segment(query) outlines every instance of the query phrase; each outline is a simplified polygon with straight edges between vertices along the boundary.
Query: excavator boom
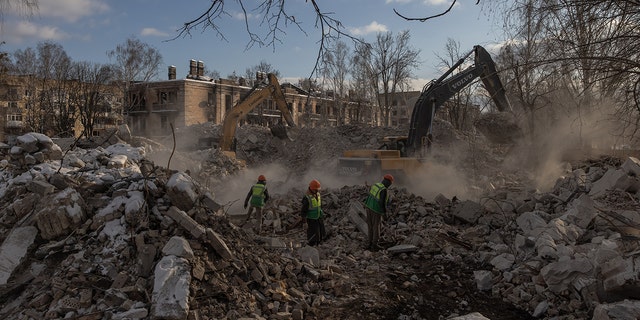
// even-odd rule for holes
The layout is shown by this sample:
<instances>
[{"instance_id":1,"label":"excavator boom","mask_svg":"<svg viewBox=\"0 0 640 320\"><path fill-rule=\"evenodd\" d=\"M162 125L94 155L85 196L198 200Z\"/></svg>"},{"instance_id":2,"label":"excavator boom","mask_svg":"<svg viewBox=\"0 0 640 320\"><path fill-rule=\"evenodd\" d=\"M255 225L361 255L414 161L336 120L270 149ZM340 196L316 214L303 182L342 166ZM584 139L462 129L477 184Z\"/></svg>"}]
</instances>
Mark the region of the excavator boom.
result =
<instances>
[{"instance_id":1,"label":"excavator boom","mask_svg":"<svg viewBox=\"0 0 640 320\"><path fill-rule=\"evenodd\" d=\"M491 96L499 111L510 111L511 107L507 99L504 88L498 76L495 65L488 52L482 46L476 46L465 55L440 77L426 85L414 106L410 122L409 132L406 137L387 137L383 146L377 150L347 150L339 160L338 173L343 176L362 176L379 179L381 173L398 173L402 176L407 176L424 166L425 161L424 152L430 146L432 137L432 124L437 110L448 100L479 77L480 77L485 88ZM453 74L471 54L474 54L474 64L457 73Z\"/></svg>"},{"instance_id":2,"label":"excavator boom","mask_svg":"<svg viewBox=\"0 0 640 320\"><path fill-rule=\"evenodd\" d=\"M508 111L512 109L506 96L505 90L497 74L496 66L488 52L482 46L475 46L473 50L461 59L442 76L430 84L425 88L415 104L411 118L407 144L408 154L414 154L431 144L432 124L436 111L448 100L480 76L485 88L489 93L499 111ZM449 78L444 79L449 75L464 62L464 61L471 53L475 53L475 64L456 74Z\"/></svg>"},{"instance_id":3,"label":"excavator boom","mask_svg":"<svg viewBox=\"0 0 640 320\"><path fill-rule=\"evenodd\" d=\"M262 87L255 87L247 96L247 97L232 108L227 112L223 121L222 136L219 145L222 151L233 152L233 145L235 134L239 120L243 118L257 106L266 99L270 97L274 100L277 106L288 125L292 128L296 126L292 115L288 109L283 91L275 75L271 73L267 74L268 84ZM281 138L287 138L286 127L280 127L272 131L275 135Z\"/></svg>"}]
</instances>

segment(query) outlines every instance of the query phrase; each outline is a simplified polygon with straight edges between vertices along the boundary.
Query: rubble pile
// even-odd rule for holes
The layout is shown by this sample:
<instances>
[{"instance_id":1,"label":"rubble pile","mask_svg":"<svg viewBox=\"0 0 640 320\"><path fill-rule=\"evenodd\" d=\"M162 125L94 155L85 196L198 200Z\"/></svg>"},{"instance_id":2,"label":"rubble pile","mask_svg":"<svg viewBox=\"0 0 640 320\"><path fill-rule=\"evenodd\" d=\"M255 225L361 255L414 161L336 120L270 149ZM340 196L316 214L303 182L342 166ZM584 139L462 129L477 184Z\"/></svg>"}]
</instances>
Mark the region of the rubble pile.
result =
<instances>
[{"instance_id":1,"label":"rubble pile","mask_svg":"<svg viewBox=\"0 0 640 320\"><path fill-rule=\"evenodd\" d=\"M322 189L329 238L317 247L306 246L304 228L297 215L305 184L271 194L260 233L256 229L257 220L229 214L213 193L213 186L221 187L246 167L215 149L195 151L200 157L169 152L171 167L185 166L185 170L169 169L150 159L150 151L168 153L157 146L135 146L122 142L96 148L63 150L44 135L32 133L22 136L0 165L0 316L9 319L337 319L358 318L409 319L536 319L627 319L640 317L640 303L637 298L640 213L640 161L634 158L619 159L605 158L568 167L549 192L542 192L516 180L492 184L479 199L465 199L440 195L429 200L400 187L392 186L394 205L381 230L386 250L372 252L365 249L367 230L362 202L369 188L365 184ZM293 168L319 154L338 155L342 148L373 148L379 136L390 135L390 130L346 126L332 129L299 128L291 141L275 141L264 129L238 128L238 146L244 150L248 164L255 157L278 157Z\"/></svg>"},{"instance_id":2,"label":"rubble pile","mask_svg":"<svg viewBox=\"0 0 640 320\"><path fill-rule=\"evenodd\" d=\"M477 267L471 273L477 290L487 292L528 312L532 318L601 319L634 319L640 317L639 303L635 292L639 284L636 269L639 249L640 205L637 201L640 189L640 160L631 158L612 166L610 158L568 171L557 182L552 191L544 193L520 185L488 192L480 201L449 199L442 196L429 200L414 196L404 189L394 190L398 205L385 224L384 234L389 245L387 259L399 259L400 265L412 261L439 261L439 265L449 268L451 263L464 263ZM363 251L367 229L361 200L367 189L363 187L344 187L339 190L330 190L323 196L329 199L328 211L332 214L327 220L338 240L330 246L338 252L331 254L340 270L354 269L366 270L372 266L372 260L358 253ZM421 299L432 299L425 293L414 292L415 301L407 301L404 311L421 310ZM359 294L337 298L346 306L365 290L356 290ZM279 226L290 222L270 222L265 224L275 226L273 233L280 234ZM389 261L378 260L374 267L384 269L383 264L395 265ZM296 206L279 204L280 211L295 210ZM465 311L464 296L460 298L456 310ZM284 198L296 198L292 193ZM442 282L434 284L447 287Z\"/></svg>"},{"instance_id":3,"label":"rubble pile","mask_svg":"<svg viewBox=\"0 0 640 320\"><path fill-rule=\"evenodd\" d=\"M510 143L515 142L522 138L523 138L523 133L520 127L515 120L512 114L505 112L488 112L486 113L482 113L474 123L475 128L477 129L486 137L491 141L495 143Z\"/></svg>"}]
</instances>

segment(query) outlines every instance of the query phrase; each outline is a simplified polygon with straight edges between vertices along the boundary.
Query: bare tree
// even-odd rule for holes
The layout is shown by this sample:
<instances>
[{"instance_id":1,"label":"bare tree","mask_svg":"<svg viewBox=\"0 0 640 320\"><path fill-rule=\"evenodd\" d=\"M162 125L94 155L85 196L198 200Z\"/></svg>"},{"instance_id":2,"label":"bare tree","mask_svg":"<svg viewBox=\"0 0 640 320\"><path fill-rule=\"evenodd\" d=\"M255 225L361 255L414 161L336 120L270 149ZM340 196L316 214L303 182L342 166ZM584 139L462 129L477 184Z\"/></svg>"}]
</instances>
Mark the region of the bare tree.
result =
<instances>
[{"instance_id":1,"label":"bare tree","mask_svg":"<svg viewBox=\"0 0 640 320\"><path fill-rule=\"evenodd\" d=\"M261 60L258 64L250 67L245 70L245 78L247 81L248 86L253 86L255 82L257 73L260 72L267 73L271 73L275 74L279 78L281 73L277 70L269 63L265 60Z\"/></svg>"},{"instance_id":2,"label":"bare tree","mask_svg":"<svg viewBox=\"0 0 640 320\"><path fill-rule=\"evenodd\" d=\"M318 81L318 79L302 78L297 80L298 81L297 85L304 90L308 92L312 95L316 94L322 90L322 87Z\"/></svg>"},{"instance_id":3,"label":"bare tree","mask_svg":"<svg viewBox=\"0 0 640 320\"><path fill-rule=\"evenodd\" d=\"M43 121L45 125L42 131L49 135L57 135L65 137L73 136L73 129L76 119L76 110L70 99L71 88L70 75L72 61L60 44L48 42L38 44L37 48L39 60L37 74L41 83L40 98L40 103L39 107L43 112Z\"/></svg>"},{"instance_id":4,"label":"bare tree","mask_svg":"<svg viewBox=\"0 0 640 320\"><path fill-rule=\"evenodd\" d=\"M408 31L402 31L394 37L391 32L381 33L377 35L376 42L372 45L371 58L372 76L377 80L375 83L376 91L379 95L378 104L382 118L383 125L389 125L390 121L390 114L393 107L393 102L392 98L395 93L401 92L406 88L414 70L418 65L418 56L420 51L411 47L410 42L410 35Z\"/></svg>"},{"instance_id":5,"label":"bare tree","mask_svg":"<svg viewBox=\"0 0 640 320\"><path fill-rule=\"evenodd\" d=\"M219 71L214 69L208 69L205 65L205 69L204 74L212 79L219 79L221 76Z\"/></svg>"},{"instance_id":6,"label":"bare tree","mask_svg":"<svg viewBox=\"0 0 640 320\"><path fill-rule=\"evenodd\" d=\"M30 129L52 135L69 135L73 126L73 112L72 107L69 103L69 92L68 83L71 60L60 44L49 42L43 42L38 44L36 49L29 48L22 50L18 50L13 54L14 62L11 72L24 75L25 84L30 93L27 97L26 106L26 123Z\"/></svg>"},{"instance_id":7,"label":"bare tree","mask_svg":"<svg viewBox=\"0 0 640 320\"><path fill-rule=\"evenodd\" d=\"M132 101L139 97L143 95L130 95L129 91L134 82L147 82L158 77L159 67L162 62L162 57L159 51L155 48L134 37L130 37L124 43L117 45L116 48L107 52L108 58L116 60L113 64L114 77L124 98L124 108L127 110L141 102L139 101Z\"/></svg>"},{"instance_id":8,"label":"bare tree","mask_svg":"<svg viewBox=\"0 0 640 320\"><path fill-rule=\"evenodd\" d=\"M29 93L25 95L25 114L23 120L25 122L27 130L37 130L41 128L43 120L43 114L39 108L38 97L36 94L39 83L34 72L37 68L37 52L32 48L30 47L23 50L16 50L12 55L12 62L9 73L20 75L24 81L25 91Z\"/></svg>"},{"instance_id":9,"label":"bare tree","mask_svg":"<svg viewBox=\"0 0 640 320\"><path fill-rule=\"evenodd\" d=\"M283 38L286 34L286 29L290 26L294 27L307 36L307 32L303 27L303 22L290 14L286 5L286 1L277 1L265 0L254 2L249 2L245 0L238 0L233 2L243 12L246 32L250 38L245 49L249 49L255 45L262 47L272 47L274 51L276 46L281 43ZM333 18L331 12L324 12L318 4L317 0L308 0L315 13L314 29L319 30L319 45L316 63L310 74L310 78L316 73L323 54L329 43L342 37L348 38L356 42L361 41L346 33L343 24L338 20ZM212 0L209 6L201 15L185 23L177 32L176 38L190 36L192 31L197 28L203 30L212 29L218 37L226 41L226 37L218 21L225 16L231 16L225 5L230 3L223 0ZM249 12L263 18L255 25L251 24ZM250 3L252 7L248 7L246 3Z\"/></svg>"},{"instance_id":10,"label":"bare tree","mask_svg":"<svg viewBox=\"0 0 640 320\"><path fill-rule=\"evenodd\" d=\"M38 0L0 0L0 22L3 18L5 13L10 10L15 10L21 15L29 17L35 13L38 9Z\"/></svg>"},{"instance_id":11,"label":"bare tree","mask_svg":"<svg viewBox=\"0 0 640 320\"><path fill-rule=\"evenodd\" d=\"M451 99L447 100L444 107L446 108L449 122L457 129L469 129L472 123L472 116L474 113L470 111L474 108L473 103L473 92L477 90L478 84L467 86L456 93L455 93ZM446 70L450 69L465 53L461 52L460 43L451 38L448 38L444 48L445 52L444 56L436 55L440 61L439 65Z\"/></svg>"},{"instance_id":12,"label":"bare tree","mask_svg":"<svg viewBox=\"0 0 640 320\"><path fill-rule=\"evenodd\" d=\"M238 82L239 77L240 78L236 73L234 70L232 73L226 76L226 79L232 80L233 81Z\"/></svg>"},{"instance_id":13,"label":"bare tree","mask_svg":"<svg viewBox=\"0 0 640 320\"><path fill-rule=\"evenodd\" d=\"M322 70L323 70L322 74L326 77L334 94L333 96L334 108L338 113L336 116L338 125L342 124L344 117L343 110L344 112L343 100L346 95L347 85L347 79L349 68L350 53L346 43L339 41L334 43L333 47L326 51L323 57Z\"/></svg>"},{"instance_id":14,"label":"bare tree","mask_svg":"<svg viewBox=\"0 0 640 320\"><path fill-rule=\"evenodd\" d=\"M77 79L73 93L74 103L77 107L79 120L83 128L83 135L88 138L92 137L95 129L97 125L102 124L108 119L112 118L111 111L111 106L109 102L110 93L109 86L112 79L112 71L109 66L87 62L74 63L72 74Z\"/></svg>"},{"instance_id":15,"label":"bare tree","mask_svg":"<svg viewBox=\"0 0 640 320\"><path fill-rule=\"evenodd\" d=\"M408 21L417 21L424 22L428 20L443 16L450 12L457 2L457 0L451 0L449 6L443 11L436 14L431 15L424 17L409 17L399 13L400 12L395 9L393 9L394 13L400 17ZM476 5L480 4L480 0L476 0Z\"/></svg>"},{"instance_id":16,"label":"bare tree","mask_svg":"<svg viewBox=\"0 0 640 320\"><path fill-rule=\"evenodd\" d=\"M11 61L9 53L5 51L0 51L0 78L1 78L8 72L9 72L11 65ZM6 43L4 42L0 42L0 47Z\"/></svg>"},{"instance_id":17,"label":"bare tree","mask_svg":"<svg viewBox=\"0 0 640 320\"><path fill-rule=\"evenodd\" d=\"M350 98L356 103L352 108L354 113L351 118L356 119L357 121L376 125L380 122L376 117L376 113L373 108L377 109L378 97L378 76L375 72L371 64L372 58L372 47L364 43L360 43L355 45L354 53L351 59L351 66L350 71L352 76L351 87L353 94Z\"/></svg>"},{"instance_id":18,"label":"bare tree","mask_svg":"<svg viewBox=\"0 0 640 320\"><path fill-rule=\"evenodd\" d=\"M545 58L549 56L550 42L546 40L545 21L539 17L535 6L536 1L532 0L520 1L518 6L513 7L505 16L506 30L511 31L510 38L517 39L508 43L503 47L499 56L500 64L503 68L502 76L511 95L511 100L515 107L522 111L525 117L529 136L534 142L540 141L537 128L537 124L544 124L548 128L553 124L554 114L558 114L562 108L561 102L557 101L554 107L550 105L552 93L560 88L561 84L559 80L560 71L557 63L541 63Z\"/></svg>"},{"instance_id":19,"label":"bare tree","mask_svg":"<svg viewBox=\"0 0 640 320\"><path fill-rule=\"evenodd\" d=\"M586 116L592 114L596 105L613 104L612 108L622 121L628 124L622 131L628 131L623 135L629 138L637 135L640 123L640 104L632 97L640 96L637 83L640 83L638 68L640 64L639 60L640 38L634 30L640 17L640 10L637 1L624 0L614 1L590 1L560 0L556 1L516 1L513 5L526 15L520 15L523 26L540 30L536 39L526 39L524 32L520 32L519 42L528 41L530 47L544 47L550 49L538 53L526 65L539 75L531 81L540 81L540 73L546 73L550 75L543 83L549 84L552 78L556 92L571 96L573 102L572 106L576 115L577 130L581 132L586 125Z\"/></svg>"}]
</instances>

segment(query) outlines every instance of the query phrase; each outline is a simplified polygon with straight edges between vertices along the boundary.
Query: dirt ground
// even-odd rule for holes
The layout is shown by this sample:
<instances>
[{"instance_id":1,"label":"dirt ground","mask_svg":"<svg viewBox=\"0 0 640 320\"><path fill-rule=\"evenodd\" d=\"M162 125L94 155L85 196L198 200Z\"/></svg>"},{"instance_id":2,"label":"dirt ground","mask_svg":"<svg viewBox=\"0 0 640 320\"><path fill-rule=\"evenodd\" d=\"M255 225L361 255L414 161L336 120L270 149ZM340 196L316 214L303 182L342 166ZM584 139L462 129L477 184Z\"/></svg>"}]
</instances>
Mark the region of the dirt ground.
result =
<instances>
[{"instance_id":1,"label":"dirt ground","mask_svg":"<svg viewBox=\"0 0 640 320\"><path fill-rule=\"evenodd\" d=\"M474 262L454 262L435 259L403 259L392 258L385 264L384 269L375 274L363 274L354 281L358 287L355 291L361 294L349 301L345 301L334 307L322 309L316 319L404 319L425 319L430 320L445 319L454 314L464 315L477 312L492 320L521 319L535 319L525 311L520 310L490 293L477 290L473 277ZM410 278L417 276L419 280L415 285ZM396 271L400 267L404 271Z\"/></svg>"}]
</instances>

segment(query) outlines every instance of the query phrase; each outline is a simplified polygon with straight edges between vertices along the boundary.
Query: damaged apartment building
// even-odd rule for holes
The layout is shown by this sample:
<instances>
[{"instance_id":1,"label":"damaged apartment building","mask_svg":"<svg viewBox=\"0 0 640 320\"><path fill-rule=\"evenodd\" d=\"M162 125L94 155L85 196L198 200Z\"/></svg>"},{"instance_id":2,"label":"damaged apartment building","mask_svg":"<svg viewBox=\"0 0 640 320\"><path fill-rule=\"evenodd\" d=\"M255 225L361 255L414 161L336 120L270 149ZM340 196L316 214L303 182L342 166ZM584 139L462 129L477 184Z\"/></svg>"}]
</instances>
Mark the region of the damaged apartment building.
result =
<instances>
[{"instance_id":1,"label":"damaged apartment building","mask_svg":"<svg viewBox=\"0 0 640 320\"><path fill-rule=\"evenodd\" d=\"M202 61L190 60L187 76L178 79L176 66L168 66L168 78L164 80L132 83L124 97L116 84L99 89L104 100L100 105L101 111L94 114L97 118L90 133L94 136L100 135L108 129L124 123L128 124L132 134L151 138L171 135L171 127L180 128L209 122L215 124L222 123L227 111L247 97L257 84L266 80L266 74L258 72L255 79L213 79L204 75L205 66ZM75 107L68 105L67 110L80 110L82 101L69 98L80 92L75 80L42 82L33 75L3 75L0 84L0 142L11 144L16 137L30 131L38 131L52 136L80 136L85 130L77 114L69 114L69 129L62 133L52 128L61 126L43 123L34 127L36 111L41 109L39 117L43 119L60 118L53 105L76 103ZM296 124L303 126L333 126L352 123L379 125L381 117L373 101L357 98L352 93L342 98L330 91L309 91L285 81L281 86L289 110ZM272 98L267 98L256 106L240 121L240 125L253 124L268 126L282 122L282 115ZM58 96L47 97L54 91Z\"/></svg>"},{"instance_id":2,"label":"damaged apartment building","mask_svg":"<svg viewBox=\"0 0 640 320\"><path fill-rule=\"evenodd\" d=\"M17 137L28 132L35 131L43 133L53 137L62 137L77 136L86 131L92 136L102 135L105 131L123 122L122 114L117 111L121 109L122 100L117 87L113 85L109 85L84 82L74 79L64 80L41 77L35 74L0 74L0 142L13 145Z\"/></svg>"},{"instance_id":3,"label":"damaged apartment building","mask_svg":"<svg viewBox=\"0 0 640 320\"><path fill-rule=\"evenodd\" d=\"M171 125L177 128L209 122L217 124L222 123L226 112L243 100L255 86L266 80L266 74L258 72L255 79L213 79L204 75L204 65L202 61L190 60L188 75L183 79L177 79L175 66L168 66L168 80L136 84L130 91L129 97L131 108L124 110L132 134L150 137L165 136L170 133ZM367 123L377 118L370 102L363 103L346 99L336 99L332 92L311 93L293 84L283 82L281 86L285 96L287 107L295 122L307 126L333 126L346 123ZM249 112L240 124L252 124L271 126L282 122L283 116L272 98L267 98Z\"/></svg>"}]
</instances>

